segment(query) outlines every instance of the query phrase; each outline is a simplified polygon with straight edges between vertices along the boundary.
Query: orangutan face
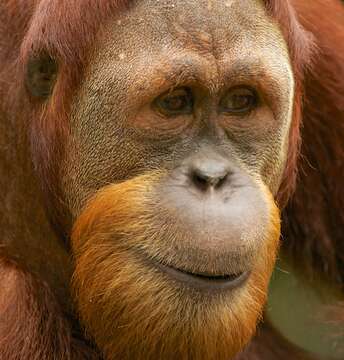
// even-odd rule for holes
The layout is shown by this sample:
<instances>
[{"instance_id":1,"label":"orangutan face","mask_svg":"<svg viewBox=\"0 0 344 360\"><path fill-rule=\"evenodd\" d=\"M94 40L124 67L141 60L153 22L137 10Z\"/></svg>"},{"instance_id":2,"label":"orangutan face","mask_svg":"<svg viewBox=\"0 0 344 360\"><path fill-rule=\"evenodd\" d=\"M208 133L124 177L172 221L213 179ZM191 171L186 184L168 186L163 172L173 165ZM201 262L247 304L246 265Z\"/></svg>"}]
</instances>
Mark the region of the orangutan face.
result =
<instances>
[{"instance_id":1,"label":"orangutan face","mask_svg":"<svg viewBox=\"0 0 344 360\"><path fill-rule=\"evenodd\" d=\"M285 164L292 111L294 84L286 45L276 24L270 20L260 0L158 0L143 0L135 2L104 26L91 54L85 78L73 105L70 135L64 157L62 169L64 198L76 222L72 237L72 243L75 260L74 288L79 313L90 335L102 350L106 359L228 359L242 348L252 335L266 298L267 287L275 259L279 236L279 212L273 200L280 183Z\"/></svg>"}]
</instances>

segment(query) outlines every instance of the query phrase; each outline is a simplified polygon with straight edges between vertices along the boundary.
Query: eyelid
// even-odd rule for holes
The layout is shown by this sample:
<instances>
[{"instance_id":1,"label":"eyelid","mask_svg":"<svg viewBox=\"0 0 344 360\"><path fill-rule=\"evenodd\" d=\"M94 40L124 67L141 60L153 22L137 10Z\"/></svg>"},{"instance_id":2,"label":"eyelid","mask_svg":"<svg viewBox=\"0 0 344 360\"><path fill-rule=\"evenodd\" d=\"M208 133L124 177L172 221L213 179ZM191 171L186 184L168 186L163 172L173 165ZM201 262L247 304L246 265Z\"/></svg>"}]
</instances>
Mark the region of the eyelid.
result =
<instances>
[{"instance_id":1,"label":"eyelid","mask_svg":"<svg viewBox=\"0 0 344 360\"><path fill-rule=\"evenodd\" d=\"M193 93L191 89L186 87L181 87L179 88L174 88L162 94L156 98L154 100L151 104L152 108L156 111L162 115L166 117L172 117L182 115L187 115L192 113L194 108L194 98ZM162 105L165 100L168 100L169 97L174 98L172 97L185 96L186 99L185 108L178 110L165 109Z\"/></svg>"},{"instance_id":2,"label":"eyelid","mask_svg":"<svg viewBox=\"0 0 344 360\"><path fill-rule=\"evenodd\" d=\"M250 86L244 85L242 86L236 86L228 89L222 96L220 100L219 107L219 112L227 115L238 116L244 116L252 111L258 107L261 103L260 97L256 89L255 89ZM254 103L252 104L248 104L247 108L237 109L239 110L233 109L228 109L224 103L232 93L234 96L236 91L240 92L240 89L243 93L242 96L252 96Z\"/></svg>"}]
</instances>

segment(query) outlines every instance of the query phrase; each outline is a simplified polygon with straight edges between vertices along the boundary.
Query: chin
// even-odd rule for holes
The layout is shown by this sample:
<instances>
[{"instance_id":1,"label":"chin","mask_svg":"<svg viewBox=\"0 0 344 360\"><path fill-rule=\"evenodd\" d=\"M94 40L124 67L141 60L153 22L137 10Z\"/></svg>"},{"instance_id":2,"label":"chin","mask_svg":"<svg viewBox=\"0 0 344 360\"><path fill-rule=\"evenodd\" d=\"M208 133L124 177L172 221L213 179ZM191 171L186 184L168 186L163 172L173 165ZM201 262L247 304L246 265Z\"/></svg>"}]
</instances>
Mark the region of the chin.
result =
<instances>
[{"instance_id":1,"label":"chin","mask_svg":"<svg viewBox=\"0 0 344 360\"><path fill-rule=\"evenodd\" d=\"M164 174L154 173L103 188L88 203L75 224L72 239L73 250L75 255L75 270L73 280L73 291L79 313L89 335L104 352L107 359L176 359L228 359L244 347L253 335L266 300L267 287L275 261L279 236L279 212L268 192L262 190L262 185L244 187L231 197L234 201L247 191L257 191L254 206L242 204L234 205L231 200L221 201L225 195L209 195L209 213L199 210L197 197L182 188L177 195L170 182L170 177ZM253 220L258 224L255 231L250 231ZM161 187L165 188L163 200L161 196ZM224 213L228 218L228 222L221 219ZM181 203L189 203L187 207L181 207ZM219 220L224 225L219 228ZM244 220L247 215L247 228Z\"/></svg>"}]
</instances>

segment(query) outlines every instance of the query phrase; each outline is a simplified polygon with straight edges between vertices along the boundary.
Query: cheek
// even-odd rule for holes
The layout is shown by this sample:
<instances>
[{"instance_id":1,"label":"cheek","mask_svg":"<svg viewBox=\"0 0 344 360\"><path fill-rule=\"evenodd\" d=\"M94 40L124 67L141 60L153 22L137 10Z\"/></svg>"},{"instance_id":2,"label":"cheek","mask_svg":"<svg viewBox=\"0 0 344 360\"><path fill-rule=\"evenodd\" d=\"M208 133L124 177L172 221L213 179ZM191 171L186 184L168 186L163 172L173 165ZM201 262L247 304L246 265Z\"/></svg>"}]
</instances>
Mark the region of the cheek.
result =
<instances>
[{"instance_id":1,"label":"cheek","mask_svg":"<svg viewBox=\"0 0 344 360\"><path fill-rule=\"evenodd\" d=\"M64 196L64 199L74 216L80 213L88 198L91 196L99 189L110 183L115 183L134 176L145 171L148 162L144 160L149 158L149 153L142 143L136 142L132 139L131 135L127 130L120 127L113 118L109 119L102 114L97 120L96 113L87 114L81 119L82 114L78 114L76 118L72 119L71 135L67 142L64 153L64 157L61 163L60 171L61 185Z\"/></svg>"},{"instance_id":2,"label":"cheek","mask_svg":"<svg viewBox=\"0 0 344 360\"><path fill-rule=\"evenodd\" d=\"M268 186L271 192L275 195L279 187L284 170L287 156L289 127L285 124L291 122L285 119L286 113L281 114L279 119L275 118L271 110L265 108L257 114L253 114L251 118L243 124L232 124L227 131L227 135L231 145L235 152L236 158L240 161L242 166L253 176L259 179Z\"/></svg>"},{"instance_id":3,"label":"cheek","mask_svg":"<svg viewBox=\"0 0 344 360\"><path fill-rule=\"evenodd\" d=\"M289 137L289 133L287 129L282 129L267 141L271 144L268 156L264 157L264 161L261 168L261 175L264 182L269 188L272 194L276 196L281 184L286 165L288 154Z\"/></svg>"},{"instance_id":4,"label":"cheek","mask_svg":"<svg viewBox=\"0 0 344 360\"><path fill-rule=\"evenodd\" d=\"M283 146L279 149L279 153L276 153L275 160L269 164L268 162L265 167L263 172L266 184L269 188L272 194L276 197L279 189L281 185L283 178L284 171L286 166L287 156L287 146Z\"/></svg>"},{"instance_id":5,"label":"cheek","mask_svg":"<svg viewBox=\"0 0 344 360\"><path fill-rule=\"evenodd\" d=\"M169 140L164 141L160 135L158 139L150 139L139 134L127 126L122 126L120 118L116 116L107 117L103 114L97 118L97 111L103 111L97 107L96 109L88 108L86 113L80 112L71 119L71 135L67 142L61 164L60 171L61 184L64 200L74 217L80 213L86 202L96 191L109 184L117 183L155 169L161 169L173 167L190 152L195 145L191 138L187 135L177 143Z\"/></svg>"}]
</instances>

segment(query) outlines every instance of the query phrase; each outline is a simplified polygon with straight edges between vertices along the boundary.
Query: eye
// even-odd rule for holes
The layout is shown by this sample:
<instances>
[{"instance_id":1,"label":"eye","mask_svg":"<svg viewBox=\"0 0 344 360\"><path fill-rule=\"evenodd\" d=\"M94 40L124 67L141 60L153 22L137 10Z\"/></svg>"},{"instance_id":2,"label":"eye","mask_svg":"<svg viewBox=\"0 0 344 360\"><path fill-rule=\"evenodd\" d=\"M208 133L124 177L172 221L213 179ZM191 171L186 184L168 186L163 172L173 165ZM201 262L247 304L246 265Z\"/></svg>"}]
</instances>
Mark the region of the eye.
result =
<instances>
[{"instance_id":1,"label":"eye","mask_svg":"<svg viewBox=\"0 0 344 360\"><path fill-rule=\"evenodd\" d=\"M221 101L220 105L221 111L228 114L237 115L243 115L251 111L258 106L258 98L257 94L254 90L244 87L239 87L230 90L224 97Z\"/></svg>"},{"instance_id":2,"label":"eye","mask_svg":"<svg viewBox=\"0 0 344 360\"><path fill-rule=\"evenodd\" d=\"M175 116L187 114L191 114L193 112L194 102L192 93L190 89L186 88L179 88L165 94L161 96L155 100L153 105L156 110L162 114L166 116Z\"/></svg>"}]
</instances>

